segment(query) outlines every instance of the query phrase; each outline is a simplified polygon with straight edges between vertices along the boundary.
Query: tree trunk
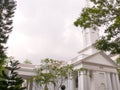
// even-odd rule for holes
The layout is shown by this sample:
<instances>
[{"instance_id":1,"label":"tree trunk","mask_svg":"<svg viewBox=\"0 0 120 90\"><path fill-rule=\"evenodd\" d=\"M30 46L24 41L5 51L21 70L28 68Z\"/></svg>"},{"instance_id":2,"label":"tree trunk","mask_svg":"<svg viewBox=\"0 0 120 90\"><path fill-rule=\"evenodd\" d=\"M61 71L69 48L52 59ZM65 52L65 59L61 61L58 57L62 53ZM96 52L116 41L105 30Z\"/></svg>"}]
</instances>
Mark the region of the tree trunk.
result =
<instances>
[{"instance_id":1,"label":"tree trunk","mask_svg":"<svg viewBox=\"0 0 120 90\"><path fill-rule=\"evenodd\" d=\"M48 90L47 84L46 86L45 84L44 90Z\"/></svg>"}]
</instances>

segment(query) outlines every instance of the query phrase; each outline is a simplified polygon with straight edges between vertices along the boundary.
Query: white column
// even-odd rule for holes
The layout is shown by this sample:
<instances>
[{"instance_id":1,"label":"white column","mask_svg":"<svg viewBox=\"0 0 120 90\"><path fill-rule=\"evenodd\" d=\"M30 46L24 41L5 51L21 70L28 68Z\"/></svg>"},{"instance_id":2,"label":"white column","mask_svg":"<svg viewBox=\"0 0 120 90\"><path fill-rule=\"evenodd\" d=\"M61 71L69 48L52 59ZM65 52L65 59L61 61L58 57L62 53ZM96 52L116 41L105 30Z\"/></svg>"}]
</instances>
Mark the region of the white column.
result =
<instances>
[{"instance_id":1,"label":"white column","mask_svg":"<svg viewBox=\"0 0 120 90\"><path fill-rule=\"evenodd\" d=\"M112 82L113 90L117 90L117 86L116 77L114 73L112 73Z\"/></svg>"},{"instance_id":2,"label":"white column","mask_svg":"<svg viewBox=\"0 0 120 90\"><path fill-rule=\"evenodd\" d=\"M81 72L78 71L78 90L83 90L82 87L83 89L82 81L82 77Z\"/></svg>"},{"instance_id":3,"label":"white column","mask_svg":"<svg viewBox=\"0 0 120 90\"><path fill-rule=\"evenodd\" d=\"M33 86L33 83L28 80L26 80L27 86L26 85L27 89L26 87L27 90L32 90Z\"/></svg>"},{"instance_id":4,"label":"white column","mask_svg":"<svg viewBox=\"0 0 120 90\"><path fill-rule=\"evenodd\" d=\"M70 90L70 83L71 81L69 75L68 77L68 81L67 90Z\"/></svg>"},{"instance_id":5,"label":"white column","mask_svg":"<svg viewBox=\"0 0 120 90\"><path fill-rule=\"evenodd\" d=\"M107 90L114 90L112 88L112 84L110 76L110 73L106 73L106 77L107 85Z\"/></svg>"},{"instance_id":6,"label":"white column","mask_svg":"<svg viewBox=\"0 0 120 90\"><path fill-rule=\"evenodd\" d=\"M75 85L74 80L74 79L72 75L70 74L68 77L68 90L75 90L74 87L74 83Z\"/></svg>"},{"instance_id":7,"label":"white column","mask_svg":"<svg viewBox=\"0 0 120 90\"><path fill-rule=\"evenodd\" d=\"M29 85L29 90L33 90L33 82L31 80L29 83L30 87Z\"/></svg>"},{"instance_id":8,"label":"white column","mask_svg":"<svg viewBox=\"0 0 120 90\"><path fill-rule=\"evenodd\" d=\"M87 90L90 90L90 77L91 79L90 75L90 71L87 71L86 80L87 84L86 88L87 86Z\"/></svg>"},{"instance_id":9,"label":"white column","mask_svg":"<svg viewBox=\"0 0 120 90\"><path fill-rule=\"evenodd\" d=\"M116 78L117 86L118 90L120 89L120 84L118 76L118 74L115 74Z\"/></svg>"},{"instance_id":10,"label":"white column","mask_svg":"<svg viewBox=\"0 0 120 90\"><path fill-rule=\"evenodd\" d=\"M96 84L96 76L98 80L97 73L94 71L91 72L92 76L90 82L91 85L89 86L91 86L90 89L91 90L97 90L95 89L97 85Z\"/></svg>"},{"instance_id":11,"label":"white column","mask_svg":"<svg viewBox=\"0 0 120 90\"><path fill-rule=\"evenodd\" d=\"M86 71L81 71L79 72L78 73L78 90L89 90L87 84L87 76Z\"/></svg>"}]
</instances>

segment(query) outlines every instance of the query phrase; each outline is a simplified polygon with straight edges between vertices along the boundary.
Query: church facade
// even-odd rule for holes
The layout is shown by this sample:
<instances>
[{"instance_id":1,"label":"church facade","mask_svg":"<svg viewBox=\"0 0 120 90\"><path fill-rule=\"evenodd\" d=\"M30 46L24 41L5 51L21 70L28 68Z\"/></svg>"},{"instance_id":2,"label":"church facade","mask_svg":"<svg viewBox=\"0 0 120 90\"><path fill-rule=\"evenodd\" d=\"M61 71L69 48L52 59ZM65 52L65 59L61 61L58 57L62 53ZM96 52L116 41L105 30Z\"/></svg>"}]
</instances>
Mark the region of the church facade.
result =
<instances>
[{"instance_id":1,"label":"church facade","mask_svg":"<svg viewBox=\"0 0 120 90\"><path fill-rule=\"evenodd\" d=\"M75 69L84 68L87 70L85 71L79 71L75 74L69 77L68 83L68 87L69 89L67 90L119 90L120 88L120 86L117 72L116 68L118 67L116 65L105 53L101 52L97 52L89 56L77 61L73 63Z\"/></svg>"},{"instance_id":2,"label":"church facade","mask_svg":"<svg viewBox=\"0 0 120 90\"><path fill-rule=\"evenodd\" d=\"M120 88L120 84L117 71L117 66L113 60L107 55L103 52L95 49L93 45L98 38L99 40L99 32L96 30L84 30L83 33L83 39L84 41L83 46L84 46L82 50L80 51L78 56L71 60L71 64L73 64L75 69L85 68L87 70L79 71L75 74L71 76L69 76L68 85L68 89L66 90L119 90Z\"/></svg>"}]
</instances>

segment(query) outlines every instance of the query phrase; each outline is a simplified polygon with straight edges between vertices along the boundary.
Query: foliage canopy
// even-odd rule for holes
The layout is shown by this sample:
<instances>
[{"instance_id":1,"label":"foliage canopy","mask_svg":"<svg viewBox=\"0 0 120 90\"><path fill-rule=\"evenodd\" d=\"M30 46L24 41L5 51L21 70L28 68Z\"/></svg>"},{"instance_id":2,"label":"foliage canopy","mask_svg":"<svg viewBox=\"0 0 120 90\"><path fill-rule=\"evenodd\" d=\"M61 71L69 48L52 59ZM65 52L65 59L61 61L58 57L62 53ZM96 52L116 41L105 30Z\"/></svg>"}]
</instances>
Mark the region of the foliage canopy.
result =
<instances>
[{"instance_id":1,"label":"foliage canopy","mask_svg":"<svg viewBox=\"0 0 120 90\"><path fill-rule=\"evenodd\" d=\"M25 88L26 87L22 87L23 79L19 76L18 75L17 71L15 70L17 70L21 67L18 67L19 62L17 61L10 61L10 63L7 63L9 64L5 67L6 69L2 71L2 74L0 76L0 90L24 90Z\"/></svg>"},{"instance_id":2,"label":"foliage canopy","mask_svg":"<svg viewBox=\"0 0 120 90\"><path fill-rule=\"evenodd\" d=\"M73 69L72 65L63 65L65 64L61 61L50 59L47 58L47 59L42 60L41 63L40 67L37 69L36 68L37 75L32 79L34 80L41 86L43 86L44 90L48 90L48 85L53 84L54 88L54 90L58 90L67 78L68 77L68 73L72 72L73 70Z\"/></svg>"},{"instance_id":3,"label":"foliage canopy","mask_svg":"<svg viewBox=\"0 0 120 90\"><path fill-rule=\"evenodd\" d=\"M98 29L104 29L105 36L104 34L100 39L100 40L97 41L95 45L96 48L101 50L108 51L112 54L120 54L120 12L119 14L120 10L120 0L90 0L91 2L91 7L87 7L83 8L82 12L80 16L74 23L75 26L79 26L85 28L83 29L90 28L91 28L95 30Z\"/></svg>"},{"instance_id":4,"label":"foliage canopy","mask_svg":"<svg viewBox=\"0 0 120 90\"><path fill-rule=\"evenodd\" d=\"M6 49L5 45L8 39L9 35L9 34L12 30L13 27L12 26L13 21L12 18L14 15L14 11L16 8L16 1L12 0L0 0L0 64L2 64L7 56L6 57L5 51L7 48Z\"/></svg>"}]
</instances>

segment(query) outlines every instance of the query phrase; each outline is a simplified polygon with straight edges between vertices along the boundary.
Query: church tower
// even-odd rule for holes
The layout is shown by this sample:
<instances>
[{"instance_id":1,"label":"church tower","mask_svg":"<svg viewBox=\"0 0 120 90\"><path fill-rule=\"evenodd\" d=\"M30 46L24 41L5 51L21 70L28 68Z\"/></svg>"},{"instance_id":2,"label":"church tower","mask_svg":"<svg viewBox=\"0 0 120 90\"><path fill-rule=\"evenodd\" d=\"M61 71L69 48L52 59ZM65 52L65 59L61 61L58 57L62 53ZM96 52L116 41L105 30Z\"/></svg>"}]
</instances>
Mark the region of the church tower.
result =
<instances>
[{"instance_id":1,"label":"church tower","mask_svg":"<svg viewBox=\"0 0 120 90\"><path fill-rule=\"evenodd\" d=\"M89 28L82 31L83 42L83 44L82 51L81 49L78 53L83 55L86 54L84 55L89 55L97 52L99 50L96 50L96 49L93 45L96 41L97 40L99 39L99 29L96 29L96 30L92 28ZM90 5L91 5L89 0L86 0L86 7L90 7Z\"/></svg>"},{"instance_id":2,"label":"church tower","mask_svg":"<svg viewBox=\"0 0 120 90\"><path fill-rule=\"evenodd\" d=\"M99 30L97 29L95 30L91 28L87 28L89 29L86 29L82 31L83 39L83 48L85 48L95 43L97 39L98 41L99 37ZM89 0L86 0L86 7L90 7L90 5L91 5Z\"/></svg>"},{"instance_id":3,"label":"church tower","mask_svg":"<svg viewBox=\"0 0 120 90\"><path fill-rule=\"evenodd\" d=\"M96 41L97 40L99 39L99 31L97 30L90 29L86 29L82 31L83 39L83 45L84 47L82 48L85 48L94 44Z\"/></svg>"},{"instance_id":4,"label":"church tower","mask_svg":"<svg viewBox=\"0 0 120 90\"><path fill-rule=\"evenodd\" d=\"M98 29L96 30L90 29L86 29L82 31L83 41L83 46L81 51L80 49L79 53L78 51L79 55L86 55L84 56L89 55L90 55L95 53L99 51L93 46L95 45L93 45L96 41L97 40L99 39L99 30Z\"/></svg>"}]
</instances>

